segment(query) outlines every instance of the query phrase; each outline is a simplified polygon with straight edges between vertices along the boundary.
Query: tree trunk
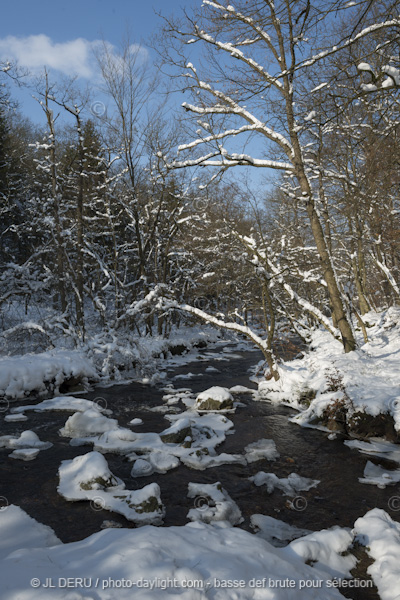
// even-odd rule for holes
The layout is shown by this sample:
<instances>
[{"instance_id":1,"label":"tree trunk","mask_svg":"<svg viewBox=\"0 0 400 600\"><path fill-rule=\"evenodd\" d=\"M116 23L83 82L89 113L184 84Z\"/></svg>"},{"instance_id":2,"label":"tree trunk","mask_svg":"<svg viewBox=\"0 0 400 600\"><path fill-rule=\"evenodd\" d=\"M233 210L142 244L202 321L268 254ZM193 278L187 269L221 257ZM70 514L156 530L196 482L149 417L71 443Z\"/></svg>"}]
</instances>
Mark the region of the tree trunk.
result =
<instances>
[{"instance_id":1,"label":"tree trunk","mask_svg":"<svg viewBox=\"0 0 400 600\"><path fill-rule=\"evenodd\" d=\"M323 271L333 311L342 339L344 350L347 353L356 349L356 344L350 324L346 316L343 303L325 240L321 224L311 196L310 195L307 204L307 212L310 222L312 231L320 258Z\"/></svg>"},{"instance_id":2,"label":"tree trunk","mask_svg":"<svg viewBox=\"0 0 400 600\"><path fill-rule=\"evenodd\" d=\"M76 313L77 323L82 335L83 340L85 335L84 310L83 302L84 300L84 289L83 266L83 248L84 242L83 237L84 233L83 216L83 198L84 178L83 174L84 164L84 150L82 137L81 122L79 114L76 114L78 139L79 158L78 188L76 214L77 228L77 245L76 250L77 254L76 269Z\"/></svg>"}]
</instances>

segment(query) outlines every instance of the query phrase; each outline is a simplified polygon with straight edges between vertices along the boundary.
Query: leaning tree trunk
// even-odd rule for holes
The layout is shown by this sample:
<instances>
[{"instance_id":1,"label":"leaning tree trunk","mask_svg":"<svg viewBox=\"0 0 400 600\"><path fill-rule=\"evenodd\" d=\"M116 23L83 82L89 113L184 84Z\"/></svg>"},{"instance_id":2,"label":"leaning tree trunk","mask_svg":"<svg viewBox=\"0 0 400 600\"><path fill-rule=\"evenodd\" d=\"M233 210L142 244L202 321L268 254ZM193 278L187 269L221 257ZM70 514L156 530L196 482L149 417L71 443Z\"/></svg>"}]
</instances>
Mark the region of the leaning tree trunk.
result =
<instances>
[{"instance_id":1,"label":"leaning tree trunk","mask_svg":"<svg viewBox=\"0 0 400 600\"><path fill-rule=\"evenodd\" d=\"M320 258L323 271L335 319L342 338L343 345L345 353L355 350L356 344L351 326L347 318L340 292L329 253L326 244L320 220L310 193L307 205L307 212L310 222L311 228Z\"/></svg>"},{"instance_id":2,"label":"leaning tree trunk","mask_svg":"<svg viewBox=\"0 0 400 600\"><path fill-rule=\"evenodd\" d=\"M298 135L294 111L293 88L293 67L294 61L292 61L292 67L284 78L284 93L286 104L286 112L293 152L291 159L294 169L294 173L299 183L302 194L306 204L306 208L312 232L320 259L323 273L326 283L333 315L333 320L340 332L345 353L355 350L356 344L352 328L347 316L337 280L335 274L330 254L324 233L321 219L316 208L314 199L310 184L306 174L304 158ZM279 32L281 51L284 52L284 44L279 25Z\"/></svg>"}]
</instances>

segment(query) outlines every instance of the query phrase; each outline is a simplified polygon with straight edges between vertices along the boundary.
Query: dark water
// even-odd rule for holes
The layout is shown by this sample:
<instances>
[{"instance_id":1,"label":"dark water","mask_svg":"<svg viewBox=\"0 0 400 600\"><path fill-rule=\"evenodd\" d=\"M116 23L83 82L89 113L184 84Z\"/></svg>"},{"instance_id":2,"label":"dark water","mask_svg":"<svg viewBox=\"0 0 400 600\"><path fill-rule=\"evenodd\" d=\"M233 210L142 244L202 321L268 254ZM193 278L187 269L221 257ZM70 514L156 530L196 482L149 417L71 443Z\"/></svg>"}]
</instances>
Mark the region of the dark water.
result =
<instances>
[{"instance_id":1,"label":"dark water","mask_svg":"<svg viewBox=\"0 0 400 600\"><path fill-rule=\"evenodd\" d=\"M352 527L356 519L375 507L383 508L396 520L400 515L390 510L389 499L399 494L399 486L383 489L359 483L358 479L363 473L367 457L346 447L340 439L330 441L324 433L289 423L288 418L295 413L289 408L252 400L251 395L243 394L236 397L246 405L228 417L234 422L235 430L218 449L219 452L241 453L246 445L261 438L273 438L281 457L274 462L263 460L247 465L225 465L200 471L181 466L163 475L156 474L134 480L130 475L132 464L123 457L112 454L105 455L111 470L125 482L128 489L140 488L154 480L160 485L162 501L166 507L165 525L184 525L187 521L186 515L193 506L193 499L186 498L188 482L205 483L220 482L239 506L245 519L242 527L249 530L249 517L256 512L269 515L296 526L317 531L335 525ZM17 423L0 422L0 435L15 434L27 429L33 429L43 441L51 441L55 445L48 450L40 452L35 460L28 462L8 458L9 450L0 449L0 497L4 497L9 504L16 504L37 520L52 527L63 543L79 540L99 530L104 520L112 520L126 527L135 527L120 515L93 510L88 502L67 502L57 493L58 469L62 460L70 459L91 450L92 446L72 448L68 439L57 435L69 415L64 412L35 413L28 411L28 421ZM94 400L101 397L121 426L129 427L129 421L136 417L143 419L144 424L135 430L160 432L169 425L162 413L149 412L146 408L163 404L161 399L165 392L160 389L136 383L105 388L97 388L83 397ZM259 360L258 352L240 351L240 358L231 358L228 362L216 361L203 352L196 361L170 371L167 377L190 372L196 376L188 380L174 380L175 388L188 387L197 393L215 384L230 387L237 384L254 387L249 381L249 368ZM274 472L281 478L293 473L320 480L321 484L307 492L302 492L301 510L295 510L278 489L269 495L263 487L255 487L247 478L259 471ZM368 599L378 598L373 591L364 589L359 597L355 591L348 597ZM210 365L219 369L220 373L206 373L205 368ZM21 402L14 405L28 404L32 402Z\"/></svg>"}]
</instances>

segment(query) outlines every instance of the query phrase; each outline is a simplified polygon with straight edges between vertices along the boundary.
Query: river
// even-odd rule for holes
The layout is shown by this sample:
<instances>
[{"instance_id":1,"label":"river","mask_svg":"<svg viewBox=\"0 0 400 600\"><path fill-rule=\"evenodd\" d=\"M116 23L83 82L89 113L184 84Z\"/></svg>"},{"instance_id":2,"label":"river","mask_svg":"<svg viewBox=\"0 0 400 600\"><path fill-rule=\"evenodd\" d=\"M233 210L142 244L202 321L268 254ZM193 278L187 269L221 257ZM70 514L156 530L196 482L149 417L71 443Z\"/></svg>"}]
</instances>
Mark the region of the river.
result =
<instances>
[{"instance_id":1,"label":"river","mask_svg":"<svg viewBox=\"0 0 400 600\"><path fill-rule=\"evenodd\" d=\"M154 480L161 487L161 497L166 509L165 526L186 524L188 510L193 507L193 500L187 497L188 482L211 483L219 481L239 506L245 520L241 526L250 531L250 516L255 513L269 515L301 528L317 530L334 526L352 527L356 519L375 507L384 509L396 519L396 513L390 513L389 501L396 493L394 486L384 489L359 483L367 460L374 460L344 446L342 439L328 440L326 433L292 424L287 420L295 413L292 409L254 400L252 394L241 394L235 397L243 404L229 417L234 423L234 431L219 448L217 452L242 453L245 446L262 438L269 438L275 441L280 458L273 462L263 460L246 465L224 465L201 471L193 470L182 465L166 474L156 474L135 480L130 475L132 464L123 457L112 453L106 455L111 471L124 480L128 489L140 488ZM0 496L19 506L37 520L50 526L64 543L82 539L99 530L105 520L111 520L125 527L135 527L119 515L91 509L88 502L67 503L57 492L58 469L62 460L70 459L90 449L70 446L68 439L59 436L58 431L66 421L67 413L55 412L38 413L28 412L28 422L13 423L0 422L0 435L15 434L28 429L34 430L42 440L53 442L53 447L40 453L35 460L28 462L10 459L8 450L0 449ZM233 355L223 354L228 360L217 360L217 352L199 351L195 361L169 369L167 377L177 387L188 387L195 393L216 385L230 387L237 385L256 388L249 380L249 369L261 358L257 352L244 350L238 351L232 346ZM104 388L98 387L82 397L107 405L121 426L129 428L129 421L137 417L142 419L141 432L160 432L168 426L163 414L147 409L164 404L162 400L164 384L153 387L136 382ZM255 487L248 478L259 471L273 472L281 478L294 472L302 476L320 480L319 485L307 492L300 492L301 500L295 508L278 489L269 495L263 487ZM348 597L368 599L379 598L373 590L363 590L360 597L355 590ZM206 372L206 367L215 367L219 372ZM12 405L27 404L26 400Z\"/></svg>"}]
</instances>

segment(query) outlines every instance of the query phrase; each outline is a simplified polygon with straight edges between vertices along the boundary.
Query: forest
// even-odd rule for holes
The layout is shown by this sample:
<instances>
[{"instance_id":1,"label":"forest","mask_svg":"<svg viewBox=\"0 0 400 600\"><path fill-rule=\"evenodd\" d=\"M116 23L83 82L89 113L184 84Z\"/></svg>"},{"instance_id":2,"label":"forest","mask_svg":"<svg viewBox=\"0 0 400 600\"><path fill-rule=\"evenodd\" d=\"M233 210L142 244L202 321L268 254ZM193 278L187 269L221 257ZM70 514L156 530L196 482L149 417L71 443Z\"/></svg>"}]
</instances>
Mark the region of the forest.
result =
<instances>
[{"instance_id":1,"label":"forest","mask_svg":"<svg viewBox=\"0 0 400 600\"><path fill-rule=\"evenodd\" d=\"M304 3L282 4L282 19L256 1L243 12L217 2L205 2L203 13L182 23L166 20L156 45L160 58L155 66L149 65L141 47L126 42L117 55L104 43L97 56L106 105L74 87L74 82L54 85L47 71L36 83L35 97L43 110L43 128L29 122L13 104L10 79L24 86L24 73L3 61L1 109L1 301L4 335L37 321L51 341L54 329L71 337L78 345L99 329L123 335L168 335L174 323L183 318L170 308L158 313L152 298L166 296L189 311L197 308L222 322L237 323L259 334L271 373L276 376L272 347L278 331L288 328L303 340L317 324L342 341L345 353L357 348L353 327L360 327L367 342L366 312L391 306L399 300L398 211L398 72L396 65L398 26L389 3L335 3L323 9ZM172 86L188 98L178 110L162 100ZM269 173L254 185L252 169ZM204 65L198 69L189 60L193 52ZM169 90L160 90L160 72L169 83Z\"/></svg>"},{"instance_id":2,"label":"forest","mask_svg":"<svg viewBox=\"0 0 400 600\"><path fill-rule=\"evenodd\" d=\"M165 516L158 479L132 493L109 469L103 455L120 455L134 463L130 477L149 477L178 468L219 471L222 482L226 465L280 460L273 439L243 438L242 448L215 454L232 425L230 412L245 406L257 420L271 410L312 432L305 442L317 453L315 433L332 443L333 469L340 468L335 456L370 457L371 461L351 467L356 487L378 491L375 500L354 488L354 504L342 504L342 517L328 521L329 507L314 528L309 507L319 500L311 491L323 477L307 463L313 480L288 471L289 455L279 477L251 469L249 482L290 497L261 516L254 506L240 509L259 534L254 552L268 552L257 544L271 543L265 563L235 566L238 554L223 558L218 544L242 545L250 558L253 546L237 505L220 482L189 483L189 498L196 498L188 518L204 530L204 544L216 551L216 564L232 560L230 568L219 570L211 588L178 592L181 598L282 598L297 598L338 598L348 593L346 581L372 581L377 595L347 595L353 598L392 600L399 598L400 510L400 397L398 389L400 340L400 12L397 0L236 0L204 0L158 15L159 27L150 40L141 44L127 35L117 48L105 40L97 44L93 59L99 75L93 85L84 86L77 78L59 78L46 66L36 74L0 54L0 415L7 412L0 447L12 449L26 462L44 446L34 432L12 429L31 407L20 402L38 402L34 415L46 410L75 412L58 432L75 448L93 443L94 451L61 463L58 492L67 501L89 500L139 525L159 525ZM149 399L162 392L165 406L149 408L172 422L165 431L136 437L106 415L126 409L105 390L133 383L148 386ZM212 572L212 558L203 558L196 576L193 543L196 531L170 519L173 554L191 581ZM45 519L5 488L0 500L7 499L5 512L23 527L22 508L54 529L63 542L60 560L69 562L67 542L83 539L58 530L56 516ZM27 90L41 110L42 123L31 121L16 100L20 89ZM259 596L247 581L261 576L266 563L274 581L286 581L292 567L294 585L263 584ZM159 554L143 568L149 579L153 561L173 577L163 561L169 533L159 533ZM357 543L372 565L357 571ZM218 352L231 359L231 370L220 376ZM211 363L202 374L191 365L195 355ZM169 379L170 368L184 369L173 377L190 388L174 388ZM165 587L160 587L139 598L164 598ZM149 544L144 527L136 531L138 544ZM228 522L217 540L212 522ZM290 512L286 522L275 520L273 510ZM3 600L19 599L13 582ZM139 407L131 426L149 414ZM28 600L43 598L41 589L29 591ZM243 387L249 365L253 388ZM246 588L234 596L218 588ZM86 534L98 531L98 521L88 524ZM110 599L106 587L93 598ZM70 598L60 588L52 598ZM190 570L181 556L192 556ZM128 588L117 599L131 598ZM270 531L280 531L278 544ZM178 404L185 412L173 414Z\"/></svg>"}]
</instances>

